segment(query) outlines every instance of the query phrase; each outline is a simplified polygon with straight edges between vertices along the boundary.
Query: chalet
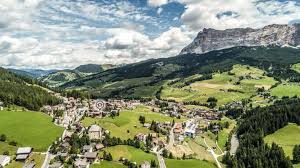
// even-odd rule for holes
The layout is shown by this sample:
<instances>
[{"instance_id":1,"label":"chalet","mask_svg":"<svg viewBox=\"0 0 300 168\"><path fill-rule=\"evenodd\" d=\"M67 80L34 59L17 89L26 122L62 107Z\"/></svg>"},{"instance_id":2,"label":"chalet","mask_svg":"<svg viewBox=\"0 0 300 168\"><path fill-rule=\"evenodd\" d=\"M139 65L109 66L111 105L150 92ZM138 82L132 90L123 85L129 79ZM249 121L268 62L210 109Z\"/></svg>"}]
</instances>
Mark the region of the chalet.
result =
<instances>
[{"instance_id":1,"label":"chalet","mask_svg":"<svg viewBox=\"0 0 300 168\"><path fill-rule=\"evenodd\" d=\"M173 131L175 134L181 134L183 132L182 125L181 123L175 123Z\"/></svg>"},{"instance_id":2,"label":"chalet","mask_svg":"<svg viewBox=\"0 0 300 168\"><path fill-rule=\"evenodd\" d=\"M102 144L96 144L95 148L97 149L95 150L100 150L104 149L104 145Z\"/></svg>"},{"instance_id":3,"label":"chalet","mask_svg":"<svg viewBox=\"0 0 300 168\"><path fill-rule=\"evenodd\" d=\"M84 145L83 148L83 152L93 152L93 147L90 145Z\"/></svg>"},{"instance_id":4,"label":"chalet","mask_svg":"<svg viewBox=\"0 0 300 168\"><path fill-rule=\"evenodd\" d=\"M144 126L146 128L150 128L151 124L149 123L144 123L143 127Z\"/></svg>"},{"instance_id":5,"label":"chalet","mask_svg":"<svg viewBox=\"0 0 300 168\"><path fill-rule=\"evenodd\" d=\"M101 128L97 125L93 125L89 128L88 133L89 137L91 140L100 139L102 135L101 132Z\"/></svg>"},{"instance_id":6,"label":"chalet","mask_svg":"<svg viewBox=\"0 0 300 168\"><path fill-rule=\"evenodd\" d=\"M4 155L0 155L0 167L4 167L10 163L11 158L8 156Z\"/></svg>"},{"instance_id":7,"label":"chalet","mask_svg":"<svg viewBox=\"0 0 300 168\"><path fill-rule=\"evenodd\" d=\"M136 135L137 140L144 142L146 141L146 138L147 136L141 133L140 133Z\"/></svg>"},{"instance_id":8,"label":"chalet","mask_svg":"<svg viewBox=\"0 0 300 168\"><path fill-rule=\"evenodd\" d=\"M75 168L87 168L89 166L89 162L88 164L87 159L81 159L79 158L75 160L74 164Z\"/></svg>"},{"instance_id":9,"label":"chalet","mask_svg":"<svg viewBox=\"0 0 300 168\"><path fill-rule=\"evenodd\" d=\"M88 162L93 163L97 158L98 153L96 152L87 152L84 154L84 158L86 158Z\"/></svg>"},{"instance_id":10,"label":"chalet","mask_svg":"<svg viewBox=\"0 0 300 168\"><path fill-rule=\"evenodd\" d=\"M144 161L141 165L140 167L143 168L151 168L151 166L149 162L148 161Z\"/></svg>"},{"instance_id":11,"label":"chalet","mask_svg":"<svg viewBox=\"0 0 300 168\"><path fill-rule=\"evenodd\" d=\"M16 160L19 161L24 161L28 158L31 153L33 149L30 147L22 147L18 148L18 149L16 153L17 157L16 155Z\"/></svg>"}]
</instances>

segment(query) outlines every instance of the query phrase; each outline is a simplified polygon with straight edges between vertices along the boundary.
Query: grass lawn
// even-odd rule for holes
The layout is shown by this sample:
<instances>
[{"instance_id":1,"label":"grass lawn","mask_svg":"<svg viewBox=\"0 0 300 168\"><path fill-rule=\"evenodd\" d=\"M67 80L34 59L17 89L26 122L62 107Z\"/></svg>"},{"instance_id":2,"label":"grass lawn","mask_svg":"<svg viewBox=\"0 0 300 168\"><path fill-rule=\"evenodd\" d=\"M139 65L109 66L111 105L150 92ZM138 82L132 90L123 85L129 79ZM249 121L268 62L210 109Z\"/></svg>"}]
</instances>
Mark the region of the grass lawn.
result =
<instances>
[{"instance_id":1,"label":"grass lawn","mask_svg":"<svg viewBox=\"0 0 300 168\"><path fill-rule=\"evenodd\" d=\"M183 167L188 168L216 168L215 164L205 161L197 160L177 160L169 159L165 159L166 167L171 168L185 168Z\"/></svg>"},{"instance_id":2,"label":"grass lawn","mask_svg":"<svg viewBox=\"0 0 300 168\"><path fill-rule=\"evenodd\" d=\"M17 147L15 146L10 145L6 142L0 142L0 155L4 154L3 153L3 152L8 151L9 153L9 155L14 155L16 153L17 149Z\"/></svg>"},{"instance_id":3,"label":"grass lawn","mask_svg":"<svg viewBox=\"0 0 300 168\"><path fill-rule=\"evenodd\" d=\"M91 168L127 168L127 167L120 163L116 162L103 161L102 160L100 164L94 164L89 167Z\"/></svg>"},{"instance_id":4,"label":"grass lawn","mask_svg":"<svg viewBox=\"0 0 300 168\"><path fill-rule=\"evenodd\" d=\"M197 101L203 103L205 103L209 97L214 97L218 99L217 105L220 106L234 101L238 101L249 98L253 95L256 95L257 88L262 87L268 89L277 82L273 78L265 76L265 71L250 66L240 65L234 65L230 73L226 72L213 74L213 78L208 80L201 81L195 82L189 85L182 88L175 87L179 84L177 83L171 86L166 85L162 91L161 95L162 99L174 100L178 102L189 101ZM237 84L238 81L241 84Z\"/></svg>"},{"instance_id":5,"label":"grass lawn","mask_svg":"<svg viewBox=\"0 0 300 168\"><path fill-rule=\"evenodd\" d=\"M273 142L274 142L283 148L285 154L291 158L292 158L292 152L295 145L300 143L300 126L295 125L297 124L291 124L291 123L289 124L283 128L278 130L274 133L265 137L264 139L266 143L270 144Z\"/></svg>"},{"instance_id":6,"label":"grass lawn","mask_svg":"<svg viewBox=\"0 0 300 168\"><path fill-rule=\"evenodd\" d=\"M284 96L288 96L291 97L296 96L300 96L300 85L295 83L283 83L285 84L281 84L271 90L271 94L272 96L276 96L280 98Z\"/></svg>"},{"instance_id":7,"label":"grass lawn","mask_svg":"<svg viewBox=\"0 0 300 168\"><path fill-rule=\"evenodd\" d=\"M35 165L36 163L35 167L38 168L42 167L43 161L44 163L45 155L39 154L40 153L35 153L31 155L26 161L26 163L31 163L29 162L34 161ZM13 161L6 167L4 168L22 168L24 164L23 162L19 162Z\"/></svg>"},{"instance_id":8,"label":"grass lawn","mask_svg":"<svg viewBox=\"0 0 300 168\"><path fill-rule=\"evenodd\" d=\"M232 130L233 130L236 125L236 121L234 120L232 120L226 117L225 117L219 122L229 122L229 124L230 124L228 128L225 128L220 131L219 130L218 137L218 141L217 141L219 146L223 151L225 150L225 146L229 136L229 134L231 131Z\"/></svg>"},{"instance_id":9,"label":"grass lawn","mask_svg":"<svg viewBox=\"0 0 300 168\"><path fill-rule=\"evenodd\" d=\"M145 116L146 120L146 122L151 123L152 120L161 122L165 122L168 121L172 123L173 119L176 121L180 121L177 119L173 118L164 115L157 113L152 112L150 107L144 106L139 106L133 110L125 110L121 111L119 116L114 118L108 117L100 119L98 118L90 118L86 117L82 122L84 126L88 126L94 124L98 124L105 129L109 130L110 131L112 136L121 137L119 138L126 139L131 138L132 140L137 133L142 133L147 134L151 132L150 130L144 127L143 126L139 121L139 116ZM129 133L126 131L129 130ZM180 120L181 122L183 119Z\"/></svg>"},{"instance_id":10,"label":"grass lawn","mask_svg":"<svg viewBox=\"0 0 300 168\"><path fill-rule=\"evenodd\" d=\"M296 72L300 73L300 63L296 64L294 64L291 68L291 69L296 71Z\"/></svg>"},{"instance_id":11,"label":"grass lawn","mask_svg":"<svg viewBox=\"0 0 300 168\"><path fill-rule=\"evenodd\" d=\"M105 151L111 153L114 161L117 161L122 157L126 158L131 161L137 162L137 164L141 164L144 161L152 162L150 161L155 159L158 164L156 155L149 153L145 153L145 152L141 150L130 146L122 145L117 145L119 146L110 147L105 149Z\"/></svg>"},{"instance_id":12,"label":"grass lawn","mask_svg":"<svg viewBox=\"0 0 300 168\"><path fill-rule=\"evenodd\" d=\"M51 117L45 114L39 112L35 112L7 111L0 111L0 134L5 134L7 137L7 141L16 141L18 144L18 146L29 146L34 148L34 151L46 151L47 149L56 138L61 136L62 132L63 132L63 128L54 125L51 121L52 121ZM9 150L12 148L8 147L8 148L3 150ZM1 149L0 153L5 152L0 148Z\"/></svg>"}]
</instances>

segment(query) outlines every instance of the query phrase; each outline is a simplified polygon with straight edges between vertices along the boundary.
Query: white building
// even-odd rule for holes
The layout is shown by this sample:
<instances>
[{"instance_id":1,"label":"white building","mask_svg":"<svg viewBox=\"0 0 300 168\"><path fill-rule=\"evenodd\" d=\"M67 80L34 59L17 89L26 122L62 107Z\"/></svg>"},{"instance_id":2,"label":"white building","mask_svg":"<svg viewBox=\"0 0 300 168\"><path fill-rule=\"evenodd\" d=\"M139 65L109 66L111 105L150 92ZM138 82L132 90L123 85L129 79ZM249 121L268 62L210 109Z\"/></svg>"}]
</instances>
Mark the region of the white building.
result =
<instances>
[{"instance_id":1,"label":"white building","mask_svg":"<svg viewBox=\"0 0 300 168\"><path fill-rule=\"evenodd\" d=\"M24 161L28 158L31 153L33 149L30 147L22 147L18 148L18 149L16 153L17 157L16 155L16 160L19 161Z\"/></svg>"},{"instance_id":2,"label":"white building","mask_svg":"<svg viewBox=\"0 0 300 168\"><path fill-rule=\"evenodd\" d=\"M10 159L11 160L9 156L4 155L0 155L0 167L4 167L10 163Z\"/></svg>"},{"instance_id":3,"label":"white building","mask_svg":"<svg viewBox=\"0 0 300 168\"><path fill-rule=\"evenodd\" d=\"M102 135L101 132L101 127L97 125L93 125L89 128L88 132L89 138L92 139L100 139Z\"/></svg>"}]
</instances>

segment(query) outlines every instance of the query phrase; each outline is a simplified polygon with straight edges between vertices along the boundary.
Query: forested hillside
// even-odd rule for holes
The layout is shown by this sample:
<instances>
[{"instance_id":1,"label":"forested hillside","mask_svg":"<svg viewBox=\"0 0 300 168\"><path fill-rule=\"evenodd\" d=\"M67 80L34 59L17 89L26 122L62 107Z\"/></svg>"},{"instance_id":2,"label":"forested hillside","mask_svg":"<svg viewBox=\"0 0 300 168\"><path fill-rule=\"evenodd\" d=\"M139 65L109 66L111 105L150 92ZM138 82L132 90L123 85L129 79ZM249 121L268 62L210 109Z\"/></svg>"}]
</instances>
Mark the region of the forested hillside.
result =
<instances>
[{"instance_id":1,"label":"forested hillside","mask_svg":"<svg viewBox=\"0 0 300 168\"><path fill-rule=\"evenodd\" d=\"M238 168L244 168L248 167L255 168L261 168L268 167L273 168L277 167L284 168L292 168L292 164L290 158L286 158L282 148L275 144L269 146L264 142L263 137L267 135L271 134L290 123L295 123L300 126L300 98L285 98L281 100L276 102L272 106L261 108L256 108L248 112L243 116L238 128L237 133L239 138L240 144L234 157L230 157L228 154L224 159L229 167Z\"/></svg>"},{"instance_id":2,"label":"forested hillside","mask_svg":"<svg viewBox=\"0 0 300 168\"><path fill-rule=\"evenodd\" d=\"M33 110L39 110L43 105L50 104L55 104L59 103L60 100L55 97L51 95L44 89L39 86L37 86L38 82L32 79L27 78L25 77L19 76L0 67L0 101L4 102L6 106L7 105L16 104L14 105L22 106L28 109Z\"/></svg>"}]
</instances>

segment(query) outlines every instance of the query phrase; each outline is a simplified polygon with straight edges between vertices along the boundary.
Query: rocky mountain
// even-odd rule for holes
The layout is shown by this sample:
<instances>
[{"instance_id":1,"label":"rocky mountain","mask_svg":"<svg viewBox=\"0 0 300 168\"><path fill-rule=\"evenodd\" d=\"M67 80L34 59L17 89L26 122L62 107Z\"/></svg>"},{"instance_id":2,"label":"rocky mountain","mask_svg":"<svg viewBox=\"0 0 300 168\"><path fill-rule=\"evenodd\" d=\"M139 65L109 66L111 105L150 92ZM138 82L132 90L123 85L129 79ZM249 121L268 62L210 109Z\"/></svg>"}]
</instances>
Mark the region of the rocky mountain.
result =
<instances>
[{"instance_id":1,"label":"rocky mountain","mask_svg":"<svg viewBox=\"0 0 300 168\"><path fill-rule=\"evenodd\" d=\"M197 36L192 43L187 46L181 51L180 55L190 53L198 53L198 54L207 52L217 50L239 46L267 46L271 45L284 46L300 47L300 24L288 25L279 25L273 24L275 25L269 25L264 27L260 29L244 28L229 29L223 30L207 29L203 29L203 31L199 32Z\"/></svg>"}]
</instances>

